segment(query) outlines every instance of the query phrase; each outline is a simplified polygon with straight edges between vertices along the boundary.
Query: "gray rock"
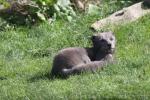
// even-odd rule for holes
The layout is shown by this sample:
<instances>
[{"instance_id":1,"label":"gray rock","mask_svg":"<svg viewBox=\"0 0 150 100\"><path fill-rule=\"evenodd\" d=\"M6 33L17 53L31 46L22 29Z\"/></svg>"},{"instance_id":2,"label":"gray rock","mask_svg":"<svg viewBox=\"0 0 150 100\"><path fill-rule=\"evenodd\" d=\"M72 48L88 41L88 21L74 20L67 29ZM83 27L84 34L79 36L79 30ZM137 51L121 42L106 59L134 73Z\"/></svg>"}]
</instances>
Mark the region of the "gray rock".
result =
<instances>
[{"instance_id":1,"label":"gray rock","mask_svg":"<svg viewBox=\"0 0 150 100\"><path fill-rule=\"evenodd\" d=\"M5 7L2 5L0 5L0 10L4 9Z\"/></svg>"},{"instance_id":2,"label":"gray rock","mask_svg":"<svg viewBox=\"0 0 150 100\"><path fill-rule=\"evenodd\" d=\"M143 16L146 14L150 13L150 9L144 9L143 6L143 2L138 2L140 3L137 3L129 7L125 8L123 8L123 9L116 12L106 18L100 20L95 22L95 23L91 25L92 28L96 30L97 30L103 27L108 25L117 24L126 23L134 21ZM149 1L150 1L150 0L147 0Z\"/></svg>"}]
</instances>

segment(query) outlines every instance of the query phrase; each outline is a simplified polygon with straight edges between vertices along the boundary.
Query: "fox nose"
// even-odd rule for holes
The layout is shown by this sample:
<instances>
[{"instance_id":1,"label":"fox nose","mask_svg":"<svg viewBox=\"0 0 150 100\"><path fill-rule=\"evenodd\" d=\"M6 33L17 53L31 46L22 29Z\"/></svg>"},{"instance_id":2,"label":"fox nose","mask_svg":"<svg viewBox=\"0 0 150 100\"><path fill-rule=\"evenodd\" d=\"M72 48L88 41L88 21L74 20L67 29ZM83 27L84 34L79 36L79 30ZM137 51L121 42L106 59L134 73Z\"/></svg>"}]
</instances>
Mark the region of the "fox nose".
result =
<instances>
[{"instance_id":1,"label":"fox nose","mask_svg":"<svg viewBox=\"0 0 150 100\"><path fill-rule=\"evenodd\" d=\"M108 44L108 47L111 48L111 44Z\"/></svg>"}]
</instances>

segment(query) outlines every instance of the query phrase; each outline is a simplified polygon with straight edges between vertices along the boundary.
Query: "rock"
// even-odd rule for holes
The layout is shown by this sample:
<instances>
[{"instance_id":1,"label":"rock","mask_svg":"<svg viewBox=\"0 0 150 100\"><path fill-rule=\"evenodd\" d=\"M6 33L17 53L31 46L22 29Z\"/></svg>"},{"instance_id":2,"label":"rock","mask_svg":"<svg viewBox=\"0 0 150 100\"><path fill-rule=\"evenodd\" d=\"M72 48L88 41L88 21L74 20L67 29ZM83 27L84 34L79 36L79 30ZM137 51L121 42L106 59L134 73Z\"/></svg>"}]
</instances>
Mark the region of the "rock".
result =
<instances>
[{"instance_id":1,"label":"rock","mask_svg":"<svg viewBox=\"0 0 150 100\"><path fill-rule=\"evenodd\" d=\"M0 10L2 10L6 8L2 5L0 5Z\"/></svg>"},{"instance_id":2,"label":"rock","mask_svg":"<svg viewBox=\"0 0 150 100\"><path fill-rule=\"evenodd\" d=\"M137 3L129 7L125 8L123 8L123 9L116 12L106 18L100 20L91 25L91 27L95 30L97 30L105 26L115 24L125 23L134 21L143 16L146 14L150 13L150 9L144 9L143 6L143 2L138 2L140 3Z\"/></svg>"},{"instance_id":3,"label":"rock","mask_svg":"<svg viewBox=\"0 0 150 100\"><path fill-rule=\"evenodd\" d=\"M83 8L85 8L83 3L79 0L75 0L75 3L78 9L83 10L85 9Z\"/></svg>"},{"instance_id":4,"label":"rock","mask_svg":"<svg viewBox=\"0 0 150 100\"><path fill-rule=\"evenodd\" d=\"M89 5L90 4L95 5L99 5L101 1L102 0L70 0L73 4L75 7L76 8L80 11L86 11L88 9Z\"/></svg>"}]
</instances>

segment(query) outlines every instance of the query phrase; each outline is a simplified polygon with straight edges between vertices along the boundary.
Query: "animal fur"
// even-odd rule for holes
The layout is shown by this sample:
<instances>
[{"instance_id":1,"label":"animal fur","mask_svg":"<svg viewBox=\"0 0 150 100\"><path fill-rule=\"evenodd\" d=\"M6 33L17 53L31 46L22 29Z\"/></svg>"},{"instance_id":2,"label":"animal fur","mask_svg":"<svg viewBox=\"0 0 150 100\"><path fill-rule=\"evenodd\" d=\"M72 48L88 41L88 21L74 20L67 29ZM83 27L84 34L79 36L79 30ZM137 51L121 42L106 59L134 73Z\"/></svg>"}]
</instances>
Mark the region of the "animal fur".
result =
<instances>
[{"instance_id":1,"label":"animal fur","mask_svg":"<svg viewBox=\"0 0 150 100\"><path fill-rule=\"evenodd\" d=\"M92 71L93 72L104 67L106 64L113 61L113 56L115 48L116 41L115 38L114 34L111 32L102 32L104 33L100 33L93 35L91 39L93 43L93 47L89 48L85 48L75 47L67 48L60 51L58 53L55 57L53 62L53 66L51 71L51 75L54 76L68 76L74 74L78 74L82 72L88 71Z\"/></svg>"}]
</instances>

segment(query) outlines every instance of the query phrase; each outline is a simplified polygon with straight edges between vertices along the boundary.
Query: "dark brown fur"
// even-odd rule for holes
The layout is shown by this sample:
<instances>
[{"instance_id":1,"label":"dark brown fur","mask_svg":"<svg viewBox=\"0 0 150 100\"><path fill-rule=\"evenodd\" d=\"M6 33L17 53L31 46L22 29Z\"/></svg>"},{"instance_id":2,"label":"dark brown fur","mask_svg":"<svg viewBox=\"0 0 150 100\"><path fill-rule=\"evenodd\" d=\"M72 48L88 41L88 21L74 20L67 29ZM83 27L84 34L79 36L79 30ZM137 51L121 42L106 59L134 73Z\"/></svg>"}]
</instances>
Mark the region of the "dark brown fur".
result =
<instances>
[{"instance_id":1,"label":"dark brown fur","mask_svg":"<svg viewBox=\"0 0 150 100\"><path fill-rule=\"evenodd\" d=\"M92 36L93 47L89 48L84 48L76 47L68 48L64 49L59 52L58 53L55 57L53 62L53 66L51 71L51 75L54 76L66 76L74 74L78 74L82 72L89 71L94 71L98 69L100 69L109 62L112 62L113 58L113 54L115 47L115 37L112 32L102 32L104 33L99 33Z\"/></svg>"}]
</instances>

